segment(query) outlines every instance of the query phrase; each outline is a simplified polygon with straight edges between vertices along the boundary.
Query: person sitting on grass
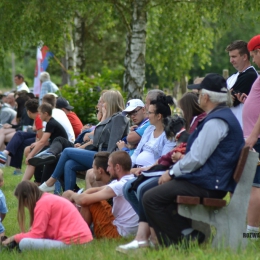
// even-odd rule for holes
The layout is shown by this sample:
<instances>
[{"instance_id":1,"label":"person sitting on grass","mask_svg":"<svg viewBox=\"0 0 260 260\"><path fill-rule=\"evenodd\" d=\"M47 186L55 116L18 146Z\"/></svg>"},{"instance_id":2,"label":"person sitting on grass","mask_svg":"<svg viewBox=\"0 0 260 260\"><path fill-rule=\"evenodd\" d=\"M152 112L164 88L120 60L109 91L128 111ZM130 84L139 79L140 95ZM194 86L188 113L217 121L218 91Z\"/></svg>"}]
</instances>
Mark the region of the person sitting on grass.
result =
<instances>
[{"instance_id":1,"label":"person sitting on grass","mask_svg":"<svg viewBox=\"0 0 260 260\"><path fill-rule=\"evenodd\" d=\"M38 110L39 103L37 99L30 99L26 101L25 106L29 117L34 120L34 125L33 127L36 132L30 131L29 132L19 131L16 132L13 137L7 145L4 151L0 151L0 163L5 164L7 159L7 155L11 156L11 161L9 165L16 168L13 174L16 175L22 174L21 169L24 149L29 146L36 141L40 140L43 134L43 125L39 115Z\"/></svg>"},{"instance_id":2,"label":"person sitting on grass","mask_svg":"<svg viewBox=\"0 0 260 260\"><path fill-rule=\"evenodd\" d=\"M7 209L5 197L1 189L0 190L0 242L1 240L1 236L2 238L5 234L5 229L2 223L5 217L7 212L9 211ZM0 168L0 189L4 184L3 172Z\"/></svg>"},{"instance_id":3,"label":"person sitting on grass","mask_svg":"<svg viewBox=\"0 0 260 260\"><path fill-rule=\"evenodd\" d=\"M23 181L17 185L14 194L18 201L18 222L22 233L17 234L8 238L1 243L5 246L14 241L19 244L20 250L39 249L62 248L66 248L73 244L84 244L93 240L91 232L88 226L81 216L77 209L72 204L62 197L51 194L44 193L38 189L37 185L29 181ZM25 230L25 208L28 208L30 219L30 229L27 233Z\"/></svg>"},{"instance_id":4,"label":"person sitting on grass","mask_svg":"<svg viewBox=\"0 0 260 260\"><path fill-rule=\"evenodd\" d=\"M90 188L103 186L104 185L108 184L111 180L109 172L107 170L108 164L108 160L110 153L106 152L98 152L98 153L94 155L93 165L93 168L89 169L86 174L85 180L86 184L86 190Z\"/></svg>"},{"instance_id":5,"label":"person sitting on grass","mask_svg":"<svg viewBox=\"0 0 260 260\"><path fill-rule=\"evenodd\" d=\"M91 188L80 194L74 193L73 191L69 190L63 193L63 196L72 202L80 206L81 206L81 213L86 222L90 225L94 223L94 231L96 238L116 238L123 237L136 233L138 222L138 217L137 215L129 203L124 198L122 189L125 183L134 177L130 174L131 164L131 159L128 153L124 151L116 151L111 153L108 160L108 166L107 170L110 174L111 178L115 179L109 184L101 187ZM111 207L106 200L113 198L113 207Z\"/></svg>"},{"instance_id":6,"label":"person sitting on grass","mask_svg":"<svg viewBox=\"0 0 260 260\"><path fill-rule=\"evenodd\" d=\"M33 175L34 171L34 166L30 165L28 162L33 156L39 152L55 139L55 138L60 136L66 138L68 138L67 134L65 130L61 124L52 117L52 107L51 105L47 103L43 103L39 108L38 110L40 115L41 120L47 122L46 127L41 139L35 143L34 147L28 155L26 159L27 168L26 169L23 178L23 180L30 180Z\"/></svg>"}]
</instances>

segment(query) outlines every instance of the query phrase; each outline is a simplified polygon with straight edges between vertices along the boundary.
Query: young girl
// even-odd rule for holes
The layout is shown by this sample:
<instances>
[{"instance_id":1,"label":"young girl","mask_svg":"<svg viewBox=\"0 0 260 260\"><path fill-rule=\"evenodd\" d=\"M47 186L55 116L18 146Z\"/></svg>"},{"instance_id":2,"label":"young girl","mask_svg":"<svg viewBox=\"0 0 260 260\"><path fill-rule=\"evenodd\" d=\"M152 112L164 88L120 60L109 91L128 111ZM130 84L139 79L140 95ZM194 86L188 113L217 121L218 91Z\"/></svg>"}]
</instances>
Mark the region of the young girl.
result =
<instances>
[{"instance_id":1,"label":"young girl","mask_svg":"<svg viewBox=\"0 0 260 260\"><path fill-rule=\"evenodd\" d=\"M77 209L67 200L61 197L51 194L44 193L38 189L37 185L29 181L22 181L16 188L14 194L18 200L18 222L22 233L14 235L5 240L2 244L6 245L13 241L19 244L20 250L33 249L64 248L72 244L82 244L90 242L93 238L90 230L87 224L83 219ZM25 207L28 209L30 218L30 231L25 233Z\"/></svg>"}]
</instances>

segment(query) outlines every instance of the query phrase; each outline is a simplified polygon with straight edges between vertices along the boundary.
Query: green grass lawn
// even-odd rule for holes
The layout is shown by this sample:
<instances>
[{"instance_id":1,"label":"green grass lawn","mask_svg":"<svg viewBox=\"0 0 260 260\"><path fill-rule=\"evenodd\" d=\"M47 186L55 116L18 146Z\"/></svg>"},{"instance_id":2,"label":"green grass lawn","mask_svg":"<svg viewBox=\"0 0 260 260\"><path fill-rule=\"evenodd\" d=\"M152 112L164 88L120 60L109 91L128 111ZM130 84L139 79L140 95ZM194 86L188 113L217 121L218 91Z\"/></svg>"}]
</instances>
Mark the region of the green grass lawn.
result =
<instances>
[{"instance_id":1,"label":"green grass lawn","mask_svg":"<svg viewBox=\"0 0 260 260\"><path fill-rule=\"evenodd\" d=\"M122 254L115 251L116 246L126 243L133 238L127 238L129 239L111 240L95 240L87 245L79 246L73 246L69 249L57 250L28 251L23 253L0 251L0 260L22 259L31 260L51 259L49 260L58 259L82 259L86 260L88 259L99 260L144 259L160 260L169 259L211 259L260 259L260 242L250 242L246 250L235 253L229 250L213 250L209 244L206 244L199 247L198 246L194 246L188 249L177 249L173 247L157 250L147 249L143 249L132 252L127 255ZM6 235L10 236L19 232L18 224L16 219L17 205L17 201L13 194L14 189L21 179L21 176L16 176L12 175L14 169L10 167L3 168L5 183L2 189L5 194L9 211L3 223L6 229ZM79 186L84 187L84 182L82 181Z\"/></svg>"}]
</instances>

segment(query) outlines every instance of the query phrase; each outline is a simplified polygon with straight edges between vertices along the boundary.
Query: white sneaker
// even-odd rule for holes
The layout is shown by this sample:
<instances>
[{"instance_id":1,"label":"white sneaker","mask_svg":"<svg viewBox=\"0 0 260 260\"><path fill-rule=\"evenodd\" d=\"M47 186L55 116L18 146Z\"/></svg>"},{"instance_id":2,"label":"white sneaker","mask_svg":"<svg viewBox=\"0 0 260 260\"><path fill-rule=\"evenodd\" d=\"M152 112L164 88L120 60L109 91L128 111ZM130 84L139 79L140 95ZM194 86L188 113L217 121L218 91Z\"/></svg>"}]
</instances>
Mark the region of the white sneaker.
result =
<instances>
[{"instance_id":1,"label":"white sneaker","mask_svg":"<svg viewBox=\"0 0 260 260\"><path fill-rule=\"evenodd\" d=\"M125 245L121 245L116 248L116 251L123 253L127 253L129 250L133 250L141 248L149 247L150 246L148 241L141 241L133 240L133 241Z\"/></svg>"},{"instance_id":2,"label":"white sneaker","mask_svg":"<svg viewBox=\"0 0 260 260\"><path fill-rule=\"evenodd\" d=\"M44 183L39 186L39 189L45 192L53 192L55 189L55 185L49 187L49 185L48 187L45 181Z\"/></svg>"}]
</instances>

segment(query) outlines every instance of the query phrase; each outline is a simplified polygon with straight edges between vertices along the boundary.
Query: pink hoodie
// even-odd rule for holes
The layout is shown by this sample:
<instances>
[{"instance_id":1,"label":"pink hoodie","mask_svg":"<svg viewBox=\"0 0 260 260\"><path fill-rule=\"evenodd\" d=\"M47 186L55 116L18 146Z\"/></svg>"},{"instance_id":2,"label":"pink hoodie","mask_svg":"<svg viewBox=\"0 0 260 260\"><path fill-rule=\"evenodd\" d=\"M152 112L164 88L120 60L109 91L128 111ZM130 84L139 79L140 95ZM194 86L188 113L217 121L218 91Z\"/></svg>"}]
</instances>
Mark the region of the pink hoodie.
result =
<instances>
[{"instance_id":1,"label":"pink hoodie","mask_svg":"<svg viewBox=\"0 0 260 260\"><path fill-rule=\"evenodd\" d=\"M15 241L18 243L24 238L34 238L49 239L61 241L67 244L81 244L89 242L93 239L91 232L87 224L73 204L66 199L56 195L44 193L38 201L34 210L34 220L31 228L29 232L25 233L21 233L14 236Z\"/></svg>"}]
</instances>

